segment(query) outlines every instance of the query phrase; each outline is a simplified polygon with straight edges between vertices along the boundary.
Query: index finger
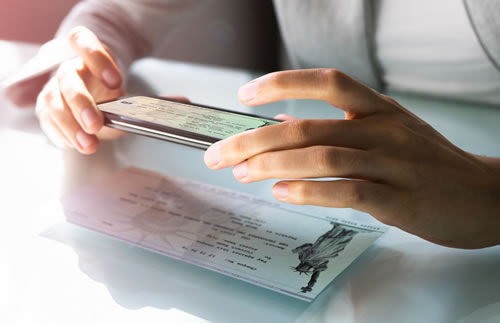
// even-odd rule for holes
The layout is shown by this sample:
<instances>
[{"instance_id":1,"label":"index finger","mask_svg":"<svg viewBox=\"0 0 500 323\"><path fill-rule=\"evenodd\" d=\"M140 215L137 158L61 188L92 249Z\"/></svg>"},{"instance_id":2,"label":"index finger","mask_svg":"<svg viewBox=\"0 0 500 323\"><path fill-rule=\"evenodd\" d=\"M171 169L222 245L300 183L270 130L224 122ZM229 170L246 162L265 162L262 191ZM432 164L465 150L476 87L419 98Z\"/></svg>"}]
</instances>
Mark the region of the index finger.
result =
<instances>
[{"instance_id":1,"label":"index finger","mask_svg":"<svg viewBox=\"0 0 500 323\"><path fill-rule=\"evenodd\" d=\"M241 102L251 106L269 103L281 100L296 99L302 99L323 100L338 108L344 110L348 119L353 119L363 117L386 109L386 103L380 94L347 75L335 69L322 68L318 69L295 70L276 72L268 74L250 82L241 87L238 94Z\"/></svg>"},{"instance_id":2,"label":"index finger","mask_svg":"<svg viewBox=\"0 0 500 323\"><path fill-rule=\"evenodd\" d=\"M94 33L82 26L76 27L69 33L69 41L74 51L82 58L84 65L88 67L93 76L101 80L108 88L113 89L120 88L122 81L122 77L118 67L114 60Z\"/></svg>"},{"instance_id":3,"label":"index finger","mask_svg":"<svg viewBox=\"0 0 500 323\"><path fill-rule=\"evenodd\" d=\"M74 117L78 120L79 124L84 127L86 132L89 134L95 134L102 128L104 120L102 114L96 105L95 101L84 82L80 77L74 66L78 63L79 59L77 57L75 60L67 61L61 65L56 74L60 91L62 95L69 107L73 112Z\"/></svg>"},{"instance_id":4,"label":"index finger","mask_svg":"<svg viewBox=\"0 0 500 323\"><path fill-rule=\"evenodd\" d=\"M204 158L206 165L213 169L219 169L235 165L253 156L266 152L302 148L312 146L323 145L361 149L366 149L372 146L377 139L372 135L372 131L363 120L303 119L296 119L244 132L213 144L206 152Z\"/></svg>"}]
</instances>

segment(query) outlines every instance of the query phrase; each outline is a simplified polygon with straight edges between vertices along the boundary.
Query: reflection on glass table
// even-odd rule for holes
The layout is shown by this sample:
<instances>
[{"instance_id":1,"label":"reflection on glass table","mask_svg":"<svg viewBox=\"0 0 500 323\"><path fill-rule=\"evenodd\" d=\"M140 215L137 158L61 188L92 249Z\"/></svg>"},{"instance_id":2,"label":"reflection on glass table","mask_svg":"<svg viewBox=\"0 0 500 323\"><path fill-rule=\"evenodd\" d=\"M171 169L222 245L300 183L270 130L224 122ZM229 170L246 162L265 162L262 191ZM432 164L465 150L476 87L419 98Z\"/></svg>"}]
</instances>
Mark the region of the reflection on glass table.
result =
<instances>
[{"instance_id":1,"label":"reflection on glass table","mask_svg":"<svg viewBox=\"0 0 500 323\"><path fill-rule=\"evenodd\" d=\"M128 135L114 142L103 143L98 153L92 156L82 156L75 152L58 150L49 144L41 133L31 110L15 110L0 96L0 141L3 150L0 174L1 212L0 239L0 298L2 322L20 321L51 322L123 321L263 322L497 322L500 318L500 251L499 247L470 251L439 247L396 229L391 229L347 269L311 304L272 292L235 279L146 251L66 223L58 199L89 183L100 179L125 166L134 166L269 198L273 181L243 185L234 179L230 170L209 171L203 163L203 151L139 136ZM236 96L238 87L255 76L253 72L146 59L135 65L129 87L131 93L152 94L181 94L199 103L269 116L283 112L301 117L343 118L342 113L321 102L291 101L253 108L242 107ZM459 147L472 152L495 156L500 156L500 108L480 106L395 93L390 93L403 105L428 122ZM346 209L338 210L306 206L290 206L299 211L366 221L376 221L365 214ZM22 46L15 45L16 51L22 50Z\"/></svg>"}]
</instances>

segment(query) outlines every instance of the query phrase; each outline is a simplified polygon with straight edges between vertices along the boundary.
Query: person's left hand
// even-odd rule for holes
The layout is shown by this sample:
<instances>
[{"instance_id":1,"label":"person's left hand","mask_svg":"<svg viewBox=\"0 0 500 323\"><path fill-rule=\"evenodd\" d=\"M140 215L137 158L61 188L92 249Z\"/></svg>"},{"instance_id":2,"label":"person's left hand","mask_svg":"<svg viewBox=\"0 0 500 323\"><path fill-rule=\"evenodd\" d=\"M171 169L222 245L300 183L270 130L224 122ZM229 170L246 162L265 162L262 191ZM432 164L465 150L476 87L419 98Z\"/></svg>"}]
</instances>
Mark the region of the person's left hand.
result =
<instances>
[{"instance_id":1,"label":"person's left hand","mask_svg":"<svg viewBox=\"0 0 500 323\"><path fill-rule=\"evenodd\" d=\"M384 223L395 226L428 240L442 245L464 248L478 248L500 244L500 160L467 153L455 146L426 123L401 106L396 101L365 86L339 71L331 69L315 69L271 73L248 83L240 89L240 100L247 105L258 105L285 99L308 99L323 100L345 112L346 120L289 120L279 124L247 131L212 145L205 154L205 162L212 170L233 166L233 174L243 184L272 178L297 179L278 182L273 188L273 195L279 200L290 203L357 209L368 213ZM322 181L304 180L308 178L330 178Z\"/></svg>"}]
</instances>

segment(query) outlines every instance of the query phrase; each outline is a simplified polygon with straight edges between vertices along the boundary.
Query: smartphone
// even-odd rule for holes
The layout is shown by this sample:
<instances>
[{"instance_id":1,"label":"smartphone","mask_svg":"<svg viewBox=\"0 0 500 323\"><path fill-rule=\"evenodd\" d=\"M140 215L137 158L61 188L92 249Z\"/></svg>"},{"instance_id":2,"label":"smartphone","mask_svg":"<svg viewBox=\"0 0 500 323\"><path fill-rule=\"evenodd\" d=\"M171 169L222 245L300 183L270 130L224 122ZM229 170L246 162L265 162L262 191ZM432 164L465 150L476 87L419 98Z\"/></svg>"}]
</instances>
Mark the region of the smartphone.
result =
<instances>
[{"instance_id":1,"label":"smartphone","mask_svg":"<svg viewBox=\"0 0 500 323\"><path fill-rule=\"evenodd\" d=\"M282 121L255 115L242 113L196 104L142 96L133 96L97 105L105 116L105 126L133 133L198 148L205 149L216 142L242 132L253 129L280 123Z\"/></svg>"}]
</instances>

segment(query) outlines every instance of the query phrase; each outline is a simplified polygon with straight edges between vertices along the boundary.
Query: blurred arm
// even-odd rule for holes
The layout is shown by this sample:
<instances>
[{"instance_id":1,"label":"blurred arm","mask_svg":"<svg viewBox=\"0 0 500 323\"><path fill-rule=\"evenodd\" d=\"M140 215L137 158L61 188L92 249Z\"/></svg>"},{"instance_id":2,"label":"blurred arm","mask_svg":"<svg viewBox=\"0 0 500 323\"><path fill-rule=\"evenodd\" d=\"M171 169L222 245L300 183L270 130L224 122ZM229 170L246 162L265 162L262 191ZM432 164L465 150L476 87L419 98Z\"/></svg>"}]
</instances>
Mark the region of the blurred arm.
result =
<instances>
[{"instance_id":1,"label":"blurred arm","mask_svg":"<svg viewBox=\"0 0 500 323\"><path fill-rule=\"evenodd\" d=\"M187 19L208 1L180 0L87 0L76 5L60 26L56 36L65 39L73 27L82 25L92 30L103 43L107 45L117 61L121 71L126 74L131 63L138 58L150 55L180 20Z\"/></svg>"},{"instance_id":2,"label":"blurred arm","mask_svg":"<svg viewBox=\"0 0 500 323\"><path fill-rule=\"evenodd\" d=\"M50 73L58 66L55 61L68 56L67 51L69 50L68 35L71 29L77 26L85 26L96 34L100 41L106 45L116 61L125 79L130 65L136 59L150 55L156 49L179 22L189 18L211 1L177 0L85 0L76 5L63 21L50 46L44 46L45 50L39 52L29 63L29 67L13 77L13 81L3 85L5 96L18 106L33 106L38 95L49 78Z\"/></svg>"}]
</instances>

